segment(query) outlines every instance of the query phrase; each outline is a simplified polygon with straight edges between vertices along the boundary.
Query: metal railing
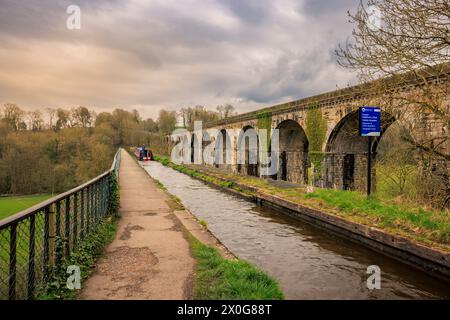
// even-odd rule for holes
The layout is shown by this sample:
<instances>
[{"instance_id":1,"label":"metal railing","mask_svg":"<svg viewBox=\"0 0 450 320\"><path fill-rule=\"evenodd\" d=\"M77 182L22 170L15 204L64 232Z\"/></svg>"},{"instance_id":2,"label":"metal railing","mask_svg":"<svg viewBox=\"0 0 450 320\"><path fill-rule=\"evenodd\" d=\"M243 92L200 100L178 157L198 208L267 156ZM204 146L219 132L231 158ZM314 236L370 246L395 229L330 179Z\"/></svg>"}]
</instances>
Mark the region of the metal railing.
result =
<instances>
[{"instance_id":1,"label":"metal railing","mask_svg":"<svg viewBox=\"0 0 450 320\"><path fill-rule=\"evenodd\" d=\"M111 168L107 171L86 183L64 193L60 194L32 207L0 221L0 300L33 299L36 289L49 278L54 267L60 265L61 261L77 249L78 242L87 236L102 219L109 214L109 204L113 179L118 173L120 158L120 149L116 154Z\"/></svg>"}]
</instances>

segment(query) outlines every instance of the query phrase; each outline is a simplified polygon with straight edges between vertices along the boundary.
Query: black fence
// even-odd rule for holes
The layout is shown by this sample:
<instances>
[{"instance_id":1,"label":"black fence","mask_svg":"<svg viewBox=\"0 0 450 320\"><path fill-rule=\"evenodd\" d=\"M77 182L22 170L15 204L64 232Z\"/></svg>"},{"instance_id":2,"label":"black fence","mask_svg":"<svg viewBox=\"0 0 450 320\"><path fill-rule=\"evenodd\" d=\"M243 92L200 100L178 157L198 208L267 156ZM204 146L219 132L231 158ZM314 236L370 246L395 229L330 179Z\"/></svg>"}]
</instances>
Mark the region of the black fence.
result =
<instances>
[{"instance_id":1,"label":"black fence","mask_svg":"<svg viewBox=\"0 0 450 320\"><path fill-rule=\"evenodd\" d=\"M33 299L36 289L48 279L54 267L59 265L64 257L68 257L72 252L77 250L77 244L109 213L109 209L114 181L118 175L118 170L120 159L120 149L116 154L111 169L88 182L73 189L0 221L0 300Z\"/></svg>"}]
</instances>

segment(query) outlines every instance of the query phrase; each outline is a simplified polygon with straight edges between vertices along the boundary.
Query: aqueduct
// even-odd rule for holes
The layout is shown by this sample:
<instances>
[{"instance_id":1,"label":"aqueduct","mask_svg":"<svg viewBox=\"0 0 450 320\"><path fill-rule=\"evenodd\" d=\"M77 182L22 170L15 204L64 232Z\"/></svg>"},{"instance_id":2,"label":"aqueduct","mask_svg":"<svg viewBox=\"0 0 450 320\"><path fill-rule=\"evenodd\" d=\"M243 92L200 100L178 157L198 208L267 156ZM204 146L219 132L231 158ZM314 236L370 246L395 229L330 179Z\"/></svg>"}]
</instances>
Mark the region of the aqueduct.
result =
<instances>
[{"instance_id":1,"label":"aqueduct","mask_svg":"<svg viewBox=\"0 0 450 320\"><path fill-rule=\"evenodd\" d=\"M195 159L207 165L207 161L203 159L205 152L194 151L194 145L199 145L198 139L202 139L202 145L211 158L216 160L213 165L239 174L265 177L262 168L266 165L261 161L259 152L264 146L259 140L252 144L251 140L263 128L269 133L275 129L279 129L279 153L271 160L276 162L277 172L270 178L302 184L308 183L308 170L313 164L319 177L314 181L315 185L330 188L366 191L368 145L366 138L358 135L359 118L358 109L363 106L380 106L382 110L381 127L383 132L396 120L412 134L425 139L449 135L448 126L438 120L430 113L418 113L416 107L409 105L392 104L391 92L407 97L417 94L418 88L424 84L416 80L409 80L397 85L390 92L372 91L373 83L350 87L242 114L208 124L199 132L191 132L189 142L191 146L191 162ZM444 73L438 77L431 77L425 80L435 86L448 91L450 70L446 68ZM375 138L371 151L376 160L376 149L382 136ZM449 100L446 94L444 103L448 109ZM270 152L271 147L269 138L266 149ZM440 147L448 149L448 140ZM446 167L450 168L447 160Z\"/></svg>"}]
</instances>

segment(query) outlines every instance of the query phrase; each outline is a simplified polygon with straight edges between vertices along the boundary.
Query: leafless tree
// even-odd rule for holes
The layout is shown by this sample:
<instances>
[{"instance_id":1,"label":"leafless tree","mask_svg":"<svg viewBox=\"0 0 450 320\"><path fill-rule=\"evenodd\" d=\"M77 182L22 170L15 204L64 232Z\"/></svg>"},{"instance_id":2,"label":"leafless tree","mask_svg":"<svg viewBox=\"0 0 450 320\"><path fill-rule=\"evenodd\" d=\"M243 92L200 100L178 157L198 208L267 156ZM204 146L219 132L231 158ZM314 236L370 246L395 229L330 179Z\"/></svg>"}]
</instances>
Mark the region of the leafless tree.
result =
<instances>
[{"instance_id":1,"label":"leafless tree","mask_svg":"<svg viewBox=\"0 0 450 320\"><path fill-rule=\"evenodd\" d=\"M450 69L450 39L449 35L450 21L450 5L448 0L368 0L366 5L362 0L355 14L349 13L350 20L354 25L352 38L336 50L339 64L347 68L358 71L361 82L371 83L364 89L382 93L384 101L384 109L391 114L403 118L403 122L409 129L414 128L415 134L402 137L413 146L422 151L422 169L426 168L434 172L431 176L440 178L439 196L449 197L450 139L450 113L448 80ZM411 93L407 94L400 89L404 83L413 83ZM399 110L403 110L403 115L399 115Z\"/></svg>"},{"instance_id":2,"label":"leafless tree","mask_svg":"<svg viewBox=\"0 0 450 320\"><path fill-rule=\"evenodd\" d=\"M48 116L49 122L48 128L51 130L52 128L53 130L53 121L56 115L56 109L52 108L46 108L46 112Z\"/></svg>"},{"instance_id":3,"label":"leafless tree","mask_svg":"<svg viewBox=\"0 0 450 320\"><path fill-rule=\"evenodd\" d=\"M39 131L43 129L44 123L42 116L42 112L38 110L34 110L27 113L29 122L29 124L28 128L31 130L35 131Z\"/></svg>"},{"instance_id":4,"label":"leafless tree","mask_svg":"<svg viewBox=\"0 0 450 320\"><path fill-rule=\"evenodd\" d=\"M234 106L233 106L230 104L226 104L224 105L220 105L216 107L216 109L218 112L220 116L220 118L225 119L236 114Z\"/></svg>"},{"instance_id":5,"label":"leafless tree","mask_svg":"<svg viewBox=\"0 0 450 320\"><path fill-rule=\"evenodd\" d=\"M8 124L12 128L16 131L23 130L25 124L25 128L26 130L26 125L24 122L25 111L24 111L19 107L15 104L8 103L3 106L3 108L1 113L2 115L2 120Z\"/></svg>"}]
</instances>

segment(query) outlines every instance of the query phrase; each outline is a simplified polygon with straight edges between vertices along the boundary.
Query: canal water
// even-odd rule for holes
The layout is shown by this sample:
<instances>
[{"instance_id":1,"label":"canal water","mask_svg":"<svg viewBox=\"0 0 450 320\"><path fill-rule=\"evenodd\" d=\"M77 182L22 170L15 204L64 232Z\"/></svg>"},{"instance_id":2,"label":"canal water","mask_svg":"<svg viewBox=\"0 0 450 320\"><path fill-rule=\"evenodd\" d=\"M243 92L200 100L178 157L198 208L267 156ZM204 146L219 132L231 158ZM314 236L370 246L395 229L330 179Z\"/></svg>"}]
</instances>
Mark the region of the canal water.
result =
<instances>
[{"instance_id":1,"label":"canal water","mask_svg":"<svg viewBox=\"0 0 450 320\"><path fill-rule=\"evenodd\" d=\"M256 265L278 280L286 297L292 299L450 299L450 286L444 282L431 277L424 273L373 251L308 224L286 216L275 210L262 207L229 194L222 192L186 175L164 166L157 162L147 162L144 167L151 176L163 183L169 192L181 199L182 203L199 219L205 220L210 231L235 255ZM368 290L367 285L367 267L375 264L381 268L381 289Z\"/></svg>"}]
</instances>

